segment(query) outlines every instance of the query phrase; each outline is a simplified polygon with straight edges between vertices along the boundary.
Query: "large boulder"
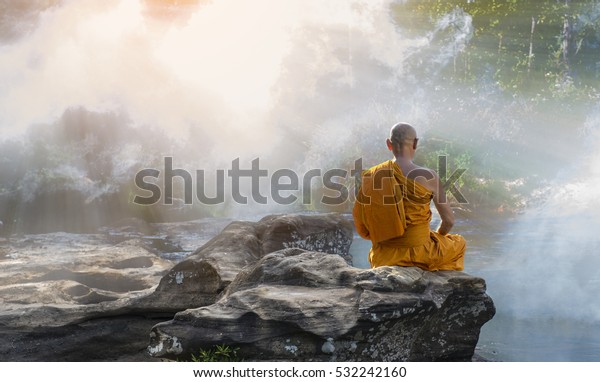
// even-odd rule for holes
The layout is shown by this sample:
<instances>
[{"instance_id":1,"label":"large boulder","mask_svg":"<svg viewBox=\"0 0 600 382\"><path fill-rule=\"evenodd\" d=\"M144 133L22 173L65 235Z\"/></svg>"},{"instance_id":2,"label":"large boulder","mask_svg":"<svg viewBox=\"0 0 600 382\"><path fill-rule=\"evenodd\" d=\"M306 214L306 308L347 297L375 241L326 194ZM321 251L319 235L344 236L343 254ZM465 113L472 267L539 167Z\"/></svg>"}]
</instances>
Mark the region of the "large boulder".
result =
<instances>
[{"instance_id":1,"label":"large boulder","mask_svg":"<svg viewBox=\"0 0 600 382\"><path fill-rule=\"evenodd\" d=\"M246 360L353 361L419 361L468 360L472 358L482 325L493 317L495 310L492 300L485 292L485 280L455 271L428 272L417 268L387 267L366 270L353 268L339 255L296 249L284 249L264 256L255 264L247 267L238 274L215 304L177 313L173 320L158 324L152 330L148 352L155 357L178 358L189 357L199 350L222 344L239 348L238 354Z\"/></svg>"},{"instance_id":2,"label":"large boulder","mask_svg":"<svg viewBox=\"0 0 600 382\"><path fill-rule=\"evenodd\" d=\"M144 300L144 305L151 305L167 311L177 312L186 309L214 304L218 297L234 279L242 269L255 263L268 253L287 248L297 248L341 255L350 265L352 260L349 251L353 236L352 222L337 214L305 215L301 214L269 215L257 222L232 222L219 234L184 260L173 267L161 280L155 292Z\"/></svg>"},{"instance_id":3,"label":"large boulder","mask_svg":"<svg viewBox=\"0 0 600 382\"><path fill-rule=\"evenodd\" d=\"M289 215L269 216L258 222L234 222L218 233L226 223L223 219L177 223L150 224L132 219L104 229L98 234L53 233L12 237L0 246L0 337L0 354L6 360L58 361L103 360L151 360L146 351L150 329L158 323L171 318L178 311L214 303L218 296L242 268L258 261L268 251L289 247L312 248L347 255L352 238L352 224L341 216L333 215ZM176 266L177 253L189 253L202 246Z\"/></svg>"}]
</instances>

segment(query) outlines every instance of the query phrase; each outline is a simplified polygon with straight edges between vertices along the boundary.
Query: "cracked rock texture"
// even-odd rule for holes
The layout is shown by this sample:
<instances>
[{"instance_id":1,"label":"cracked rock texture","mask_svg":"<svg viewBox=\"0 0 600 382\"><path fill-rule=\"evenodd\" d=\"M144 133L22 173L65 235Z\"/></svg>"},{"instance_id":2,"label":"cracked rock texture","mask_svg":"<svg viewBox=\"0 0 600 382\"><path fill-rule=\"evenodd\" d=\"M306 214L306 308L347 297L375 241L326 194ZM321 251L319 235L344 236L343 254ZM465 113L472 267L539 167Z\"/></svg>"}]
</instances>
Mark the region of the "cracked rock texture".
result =
<instances>
[{"instance_id":1,"label":"cracked rock texture","mask_svg":"<svg viewBox=\"0 0 600 382\"><path fill-rule=\"evenodd\" d=\"M341 255L346 262L351 263L349 252L353 234L352 222L337 214L301 215L297 213L287 215L269 215L257 222L236 221L230 224L219 234L170 270L162 279L152 296L148 297L146 303L176 312L190 308L213 304L219 296L244 267L254 264L266 254L285 248L297 248Z\"/></svg>"},{"instance_id":2,"label":"cracked rock texture","mask_svg":"<svg viewBox=\"0 0 600 382\"><path fill-rule=\"evenodd\" d=\"M239 355L247 360L352 361L436 361L469 360L473 357L481 327L495 315L495 309L492 300L487 294L484 280L464 273L451 271L429 272L416 268L384 267L368 270L353 268L339 255L289 248L265 255L255 263L241 270L214 304L177 313L173 320L158 324L152 329L149 353L155 357L186 358L200 349L219 344L227 344L239 348Z\"/></svg>"},{"instance_id":3,"label":"cracked rock texture","mask_svg":"<svg viewBox=\"0 0 600 382\"><path fill-rule=\"evenodd\" d=\"M352 223L336 214L267 216L258 222L233 222L215 218L190 222L150 224L136 219L128 219L100 230L97 234L55 233L12 237L0 241L0 354L5 361L43 361L152 360L146 350L150 330L156 324L171 318L176 312L213 303L243 267L254 263L270 251L290 247L299 247L341 254L347 257L352 238Z\"/></svg>"},{"instance_id":4,"label":"cracked rock texture","mask_svg":"<svg viewBox=\"0 0 600 382\"><path fill-rule=\"evenodd\" d=\"M493 303L486 294L484 280L458 272L427 272L414 268L386 267L368 270L352 268L349 250L353 236L352 222L338 214L292 214L268 216L257 222L230 222L223 218L189 222L149 224L135 219L124 221L93 234L56 233L10 237L0 242L0 354L5 361L143 361L185 357L214 344L230 344L240 348L239 354L246 360L465 360L472 357L481 326L494 315Z\"/></svg>"}]
</instances>

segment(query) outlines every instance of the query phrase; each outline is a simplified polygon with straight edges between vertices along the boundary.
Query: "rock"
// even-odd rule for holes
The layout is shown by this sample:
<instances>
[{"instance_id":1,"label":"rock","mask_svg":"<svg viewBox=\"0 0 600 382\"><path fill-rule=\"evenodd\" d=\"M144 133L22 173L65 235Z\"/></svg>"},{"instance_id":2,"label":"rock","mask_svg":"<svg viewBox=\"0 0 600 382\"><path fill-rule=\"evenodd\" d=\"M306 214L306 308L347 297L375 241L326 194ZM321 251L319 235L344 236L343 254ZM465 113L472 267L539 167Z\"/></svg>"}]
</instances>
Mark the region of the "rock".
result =
<instances>
[{"instance_id":1,"label":"rock","mask_svg":"<svg viewBox=\"0 0 600 382\"><path fill-rule=\"evenodd\" d=\"M152 330L148 352L155 357L184 358L203 348L224 344L239 348L238 354L246 360L349 361L437 361L468 360L472 358L482 325L493 317L495 310L492 300L485 292L485 281L458 271L427 272L417 268L383 267L368 270L353 268L339 255L293 249L284 249L264 256L255 264L244 268L231 283L215 304L177 313L173 320L158 324Z\"/></svg>"},{"instance_id":2,"label":"rock","mask_svg":"<svg viewBox=\"0 0 600 382\"><path fill-rule=\"evenodd\" d=\"M0 299L4 305L12 305L21 306L37 304L78 305L96 304L105 301L112 301L132 296L137 292L153 289L172 264L141 247L137 241L127 241L115 245L104 242L101 235L59 233L26 236L12 240L9 246L3 248L3 258L0 264Z\"/></svg>"},{"instance_id":3,"label":"rock","mask_svg":"<svg viewBox=\"0 0 600 382\"><path fill-rule=\"evenodd\" d=\"M231 223L231 219L221 218L208 218L191 221L162 223L149 223L137 218L129 218L120 220L113 224L99 229L107 238L111 242L115 244L134 239L138 240L142 247L156 254L161 257L172 261L176 263L184 259L211 239L220 233L223 228Z\"/></svg>"},{"instance_id":4,"label":"rock","mask_svg":"<svg viewBox=\"0 0 600 382\"><path fill-rule=\"evenodd\" d=\"M356 269L349 265L348 251L352 240L352 223L338 214L324 215L283 215L266 217L258 222L234 222L179 264L162 258L161 248L178 251L205 239L201 236L189 238L193 231L209 222L144 226L143 222L130 221L102 234L82 234L56 233L37 235L11 236L10 244L0 246L0 352L4 360L25 361L158 360L162 357L183 358L202 347L220 343L240 346L239 354L248 360L449 360L469 358L477 341L480 327L494 315L493 303L486 294L484 281L459 272L425 272L415 268L384 267L373 270ZM151 359L147 352L148 333L151 333ZM161 240L160 246L148 244L154 237Z\"/></svg>"},{"instance_id":5,"label":"rock","mask_svg":"<svg viewBox=\"0 0 600 382\"><path fill-rule=\"evenodd\" d=\"M349 251L353 236L353 226L351 221L345 220L340 214L298 215L293 214L289 215L274 215L266 216L257 223L257 231L261 240L263 255L285 248L301 248L307 250L341 255L348 264L352 264L352 258Z\"/></svg>"},{"instance_id":6,"label":"rock","mask_svg":"<svg viewBox=\"0 0 600 382\"><path fill-rule=\"evenodd\" d=\"M352 223L338 214L325 214L313 215L292 214L288 215L270 215L257 222L232 222L219 234L184 260L177 264L163 277L155 292L143 303L155 306L167 311L177 312L185 309L213 304L221 292L227 287L243 268L255 263L266 254L285 248L298 248L342 255L346 262L351 263L349 251L353 235Z\"/></svg>"},{"instance_id":7,"label":"rock","mask_svg":"<svg viewBox=\"0 0 600 382\"><path fill-rule=\"evenodd\" d=\"M137 240L130 240L115 245L105 242L102 235L84 234L57 233L29 235L11 240L11 244L0 251L0 301L2 305L0 312L0 326L17 328L28 327L56 327L70 325L100 317L120 314L125 311L140 312L143 308L135 303L140 297L151 293L165 273L172 267L172 263L143 248Z\"/></svg>"},{"instance_id":8,"label":"rock","mask_svg":"<svg viewBox=\"0 0 600 382\"><path fill-rule=\"evenodd\" d=\"M2 359L14 361L141 360L148 360L148 356L142 358L142 351L147 345L147 333L156 323L172 317L171 313L156 316L151 307L137 305L140 297L151 293L165 273L172 267L172 263L143 248L138 240L128 240L115 245L106 241L105 235L56 232L47 234L12 237L9 245L0 248L0 334L0 353Z\"/></svg>"},{"instance_id":9,"label":"rock","mask_svg":"<svg viewBox=\"0 0 600 382\"><path fill-rule=\"evenodd\" d=\"M129 315L100 318L76 324L54 327L21 327L17 328L0 326L0 354L4 361L21 362L33 362L37 361L50 362L67 361L71 362L82 361L156 361L145 352L148 341L148 332L152 326L164 319Z\"/></svg>"},{"instance_id":10,"label":"rock","mask_svg":"<svg viewBox=\"0 0 600 382\"><path fill-rule=\"evenodd\" d=\"M178 311L212 303L243 267L253 264L263 256L266 249L296 245L293 240L300 240L298 244L347 253L352 237L351 223L336 215L286 215L278 217L269 217L260 222L234 222L207 243L207 236L213 236L215 231L227 223L222 219L177 223L146 224L133 218L102 230L102 234L75 234L62 232L11 237L10 245L0 245L0 337L0 354L4 360L54 361L105 360L149 360L146 348L151 327L171 317ZM188 259L176 265L165 258L165 252L185 250L199 242L206 243Z\"/></svg>"}]
</instances>

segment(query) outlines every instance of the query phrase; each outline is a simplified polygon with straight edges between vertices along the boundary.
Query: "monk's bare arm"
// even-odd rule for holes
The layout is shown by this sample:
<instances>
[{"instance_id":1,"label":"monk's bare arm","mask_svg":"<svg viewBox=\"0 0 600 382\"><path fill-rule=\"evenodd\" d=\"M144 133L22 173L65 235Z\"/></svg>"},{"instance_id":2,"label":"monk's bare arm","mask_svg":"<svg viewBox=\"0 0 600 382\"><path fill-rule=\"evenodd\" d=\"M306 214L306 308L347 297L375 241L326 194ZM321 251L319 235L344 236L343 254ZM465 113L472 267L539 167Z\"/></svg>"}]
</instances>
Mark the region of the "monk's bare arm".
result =
<instances>
[{"instance_id":1,"label":"monk's bare arm","mask_svg":"<svg viewBox=\"0 0 600 382\"><path fill-rule=\"evenodd\" d=\"M449 233L453 226L455 221L454 214L451 208L441 181L435 173L435 179L431 180L433 188L433 198L434 204L441 218L441 222L436 231L440 234L445 235Z\"/></svg>"}]
</instances>

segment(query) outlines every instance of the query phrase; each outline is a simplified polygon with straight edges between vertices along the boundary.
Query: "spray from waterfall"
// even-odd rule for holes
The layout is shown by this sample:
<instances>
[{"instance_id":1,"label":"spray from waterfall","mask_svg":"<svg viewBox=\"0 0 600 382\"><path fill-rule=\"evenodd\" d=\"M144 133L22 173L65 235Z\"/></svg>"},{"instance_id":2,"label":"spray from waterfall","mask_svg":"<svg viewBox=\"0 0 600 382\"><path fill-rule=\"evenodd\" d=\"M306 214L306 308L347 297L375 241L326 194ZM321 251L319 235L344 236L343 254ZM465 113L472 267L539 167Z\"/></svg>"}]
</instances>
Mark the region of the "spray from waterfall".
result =
<instances>
[{"instance_id":1,"label":"spray from waterfall","mask_svg":"<svg viewBox=\"0 0 600 382\"><path fill-rule=\"evenodd\" d=\"M10 35L0 36L0 81L5 85L0 92L0 131L10 140L4 142L5 154L17 143L26 154L6 155L3 171L18 184L3 193L20 192L20 203L27 204L46 191L61 188L84 194L87 204L123 188L140 168L158 165L164 156L174 156L177 167L206 170L209 175L228 166L236 158L247 164L257 157L267 169L288 168L300 172L313 168L346 167L362 156L371 162L383 153L380 142L390 124L399 119L418 121L426 128L432 100L418 85L415 75L407 70L420 55L432 67L445 66L469 39L471 17L457 11L420 36L407 37L396 23L388 1L267 1L241 2L229 0L192 2L175 12L167 2L114 0L106 2L57 1L43 8L30 7L10 19ZM21 162L20 171L8 170L12 162Z\"/></svg>"},{"instance_id":2,"label":"spray from waterfall","mask_svg":"<svg viewBox=\"0 0 600 382\"><path fill-rule=\"evenodd\" d=\"M465 141L477 151L499 151L497 141L509 142L537 124L528 117L528 109L518 100L505 100L492 83L478 92L459 90L440 79L442 69L452 66L473 37L473 17L457 8L421 30L407 32L401 19L407 16L393 7L394 1L268 1L241 2L230 0L188 2L178 9L169 2L113 0L104 2L55 1L43 8L30 7L10 20L10 36L0 34L0 130L4 138L0 163L0 206L0 215L39 214L45 192L50 200L63 191L77 195L85 206L113 198L129 204L136 172L147 167L160 168L164 157L173 157L175 167L214 176L219 169L228 169L237 157L245 169L257 157L269 171L285 168L303 174L312 169L348 168L361 158L365 168L388 156L384 143L389 126L399 120L410 120L425 139L431 133L443 133L452 141ZM264 206L238 206L211 212L236 216L270 210ZM101 205L94 210L109 211ZM128 206L118 205L117 213Z\"/></svg>"},{"instance_id":3,"label":"spray from waterfall","mask_svg":"<svg viewBox=\"0 0 600 382\"><path fill-rule=\"evenodd\" d=\"M597 302L597 292L600 287L600 279L597 270L600 266L600 258L597 253L600 242L596 229L600 224L600 206L596 203L600 196L600 158L598 151L600 140L597 127L600 119L600 109L596 108L588 116L579 133L586 134L588 143L584 154L580 156L577 164L570 164L563 169L558 177L537 192L539 204L526 211L510 228L506 246L501 257L494 263L501 269L506 269L500 280L492 280L491 285L496 291L495 301L501 310L522 318L551 317L555 319L574 318L583 321L600 322L600 306Z\"/></svg>"}]
</instances>

